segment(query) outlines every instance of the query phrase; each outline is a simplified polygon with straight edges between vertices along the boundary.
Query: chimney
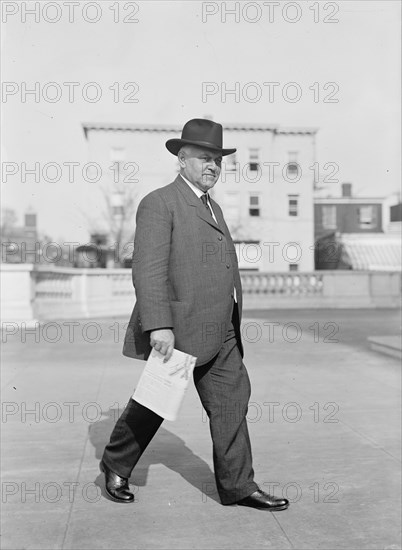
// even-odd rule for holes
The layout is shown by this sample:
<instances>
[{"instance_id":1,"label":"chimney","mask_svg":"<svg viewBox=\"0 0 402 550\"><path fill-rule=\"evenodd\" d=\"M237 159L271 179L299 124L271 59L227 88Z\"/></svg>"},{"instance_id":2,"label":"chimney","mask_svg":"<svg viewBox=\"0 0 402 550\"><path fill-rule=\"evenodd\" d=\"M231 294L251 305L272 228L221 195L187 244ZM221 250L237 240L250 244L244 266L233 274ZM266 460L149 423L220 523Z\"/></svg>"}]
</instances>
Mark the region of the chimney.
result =
<instances>
[{"instance_id":1,"label":"chimney","mask_svg":"<svg viewBox=\"0 0 402 550\"><path fill-rule=\"evenodd\" d=\"M36 213L30 211L25 213L25 227L31 229L36 228Z\"/></svg>"},{"instance_id":2,"label":"chimney","mask_svg":"<svg viewBox=\"0 0 402 550\"><path fill-rule=\"evenodd\" d=\"M27 240L30 239L35 239L37 236L36 226L37 224L37 216L36 214L31 207L26 212L24 218L24 226L23 230L24 232L24 236Z\"/></svg>"},{"instance_id":3,"label":"chimney","mask_svg":"<svg viewBox=\"0 0 402 550\"><path fill-rule=\"evenodd\" d=\"M352 197L352 184L350 183L342 183L342 197Z\"/></svg>"}]
</instances>

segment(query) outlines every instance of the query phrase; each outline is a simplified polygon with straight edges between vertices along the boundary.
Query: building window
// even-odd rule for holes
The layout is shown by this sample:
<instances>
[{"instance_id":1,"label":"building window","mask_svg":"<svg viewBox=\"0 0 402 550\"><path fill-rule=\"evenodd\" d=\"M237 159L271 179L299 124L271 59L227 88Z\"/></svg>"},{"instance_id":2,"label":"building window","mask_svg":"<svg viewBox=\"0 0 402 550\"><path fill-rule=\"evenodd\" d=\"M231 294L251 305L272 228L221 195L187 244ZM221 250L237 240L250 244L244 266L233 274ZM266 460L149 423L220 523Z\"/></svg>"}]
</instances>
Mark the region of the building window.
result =
<instances>
[{"instance_id":1,"label":"building window","mask_svg":"<svg viewBox=\"0 0 402 550\"><path fill-rule=\"evenodd\" d=\"M288 198L288 215L293 217L298 216L298 195L289 195Z\"/></svg>"},{"instance_id":2,"label":"building window","mask_svg":"<svg viewBox=\"0 0 402 550\"><path fill-rule=\"evenodd\" d=\"M110 151L110 159L112 162L112 166L110 167L112 176L115 183L119 183L122 176L126 157L126 152L125 148L119 147L112 147Z\"/></svg>"},{"instance_id":3,"label":"building window","mask_svg":"<svg viewBox=\"0 0 402 550\"><path fill-rule=\"evenodd\" d=\"M249 151L249 167L250 171L258 171L259 167L259 149L257 148L250 148Z\"/></svg>"},{"instance_id":4,"label":"building window","mask_svg":"<svg viewBox=\"0 0 402 550\"><path fill-rule=\"evenodd\" d=\"M323 205L322 208L322 227L325 229L336 229L337 227L336 214L336 206L334 205Z\"/></svg>"},{"instance_id":5,"label":"building window","mask_svg":"<svg viewBox=\"0 0 402 550\"><path fill-rule=\"evenodd\" d=\"M376 209L372 204L368 206L363 206L358 209L359 225L361 229L369 228L373 228L377 226L377 222Z\"/></svg>"},{"instance_id":6,"label":"building window","mask_svg":"<svg viewBox=\"0 0 402 550\"><path fill-rule=\"evenodd\" d=\"M287 166L287 178L290 180L294 179L294 180L298 179L299 175L300 168L298 163L297 160L298 153L296 152L289 152L289 160Z\"/></svg>"},{"instance_id":7,"label":"building window","mask_svg":"<svg viewBox=\"0 0 402 550\"><path fill-rule=\"evenodd\" d=\"M123 193L119 192L114 192L111 197L111 202L112 212L113 218L120 218L123 216L124 212L124 198Z\"/></svg>"},{"instance_id":8,"label":"building window","mask_svg":"<svg viewBox=\"0 0 402 550\"><path fill-rule=\"evenodd\" d=\"M233 222L238 220L240 211L239 204L239 192L225 192L223 200L223 206L225 217L228 221Z\"/></svg>"},{"instance_id":9,"label":"building window","mask_svg":"<svg viewBox=\"0 0 402 550\"><path fill-rule=\"evenodd\" d=\"M299 265L300 264L292 263L294 264L289 264L289 271L293 272L298 271Z\"/></svg>"},{"instance_id":10,"label":"building window","mask_svg":"<svg viewBox=\"0 0 402 550\"><path fill-rule=\"evenodd\" d=\"M252 194L249 198L249 215L252 216L260 216L260 197L259 195Z\"/></svg>"}]
</instances>

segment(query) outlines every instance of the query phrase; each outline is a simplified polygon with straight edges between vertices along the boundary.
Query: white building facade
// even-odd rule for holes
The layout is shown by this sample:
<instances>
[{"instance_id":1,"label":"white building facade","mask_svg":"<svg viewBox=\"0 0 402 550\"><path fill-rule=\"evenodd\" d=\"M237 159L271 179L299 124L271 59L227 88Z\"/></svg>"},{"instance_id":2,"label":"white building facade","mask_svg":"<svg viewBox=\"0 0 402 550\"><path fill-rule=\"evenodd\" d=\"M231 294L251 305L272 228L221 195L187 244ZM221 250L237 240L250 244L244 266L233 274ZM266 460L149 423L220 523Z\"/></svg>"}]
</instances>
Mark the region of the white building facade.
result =
<instances>
[{"instance_id":1,"label":"white building facade","mask_svg":"<svg viewBox=\"0 0 402 550\"><path fill-rule=\"evenodd\" d=\"M260 124L224 124L224 147L237 147L237 153L223 158L221 177L210 194L220 204L236 245L241 269L265 272L310 271L314 270L314 174L316 129L306 128L281 128L277 126ZM88 142L90 162L101 167L102 181L110 189L115 210L123 209L127 190L135 194L136 203L150 191L168 184L176 177L179 162L165 148L165 141L173 137L180 137L181 130L180 126L85 123L83 127ZM135 220L133 215L131 238L135 228Z\"/></svg>"}]
</instances>

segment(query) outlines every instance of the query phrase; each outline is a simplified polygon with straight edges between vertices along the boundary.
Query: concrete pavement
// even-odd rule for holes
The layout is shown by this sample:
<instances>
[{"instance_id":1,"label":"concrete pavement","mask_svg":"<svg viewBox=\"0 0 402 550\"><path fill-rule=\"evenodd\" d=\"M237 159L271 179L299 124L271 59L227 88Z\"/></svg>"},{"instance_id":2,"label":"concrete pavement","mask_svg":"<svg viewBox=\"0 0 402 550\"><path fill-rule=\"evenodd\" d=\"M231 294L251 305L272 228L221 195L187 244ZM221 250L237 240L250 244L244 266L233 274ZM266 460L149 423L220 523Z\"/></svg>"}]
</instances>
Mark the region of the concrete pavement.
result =
<instances>
[{"instance_id":1,"label":"concrete pavement","mask_svg":"<svg viewBox=\"0 0 402 550\"><path fill-rule=\"evenodd\" d=\"M398 313L390 310L359 310L299 311L247 311L243 326L247 364L253 389L248 416L256 479L263 489L288 497L292 504L287 511L271 513L234 506L220 506L214 483L209 428L193 386L189 390L178 421L164 423L140 461L130 481L137 501L132 505L117 504L106 499L98 463L117 416L129 398L140 375L142 363L121 356L125 319L49 323L30 332L19 329L13 334L3 334L3 346L2 483L3 549L208 549L212 548L376 549L400 549L400 362L370 350L366 337L398 332Z\"/></svg>"}]
</instances>

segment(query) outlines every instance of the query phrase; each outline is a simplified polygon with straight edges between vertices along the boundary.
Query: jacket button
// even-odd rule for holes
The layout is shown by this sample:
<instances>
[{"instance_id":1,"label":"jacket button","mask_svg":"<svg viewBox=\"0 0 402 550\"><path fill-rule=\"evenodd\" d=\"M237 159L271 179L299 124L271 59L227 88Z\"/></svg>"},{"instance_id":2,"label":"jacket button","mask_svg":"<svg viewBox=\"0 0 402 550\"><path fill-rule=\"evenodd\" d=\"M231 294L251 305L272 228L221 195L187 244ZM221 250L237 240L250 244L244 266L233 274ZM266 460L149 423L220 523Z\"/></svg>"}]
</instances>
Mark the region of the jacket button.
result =
<instances>
[{"instance_id":1,"label":"jacket button","mask_svg":"<svg viewBox=\"0 0 402 550\"><path fill-rule=\"evenodd\" d=\"M227 263L226 266L229 270L230 266L229 263L228 265Z\"/></svg>"},{"instance_id":2,"label":"jacket button","mask_svg":"<svg viewBox=\"0 0 402 550\"><path fill-rule=\"evenodd\" d=\"M220 241L222 241L222 239L223 239L221 235L218 237L219 242Z\"/></svg>"}]
</instances>

